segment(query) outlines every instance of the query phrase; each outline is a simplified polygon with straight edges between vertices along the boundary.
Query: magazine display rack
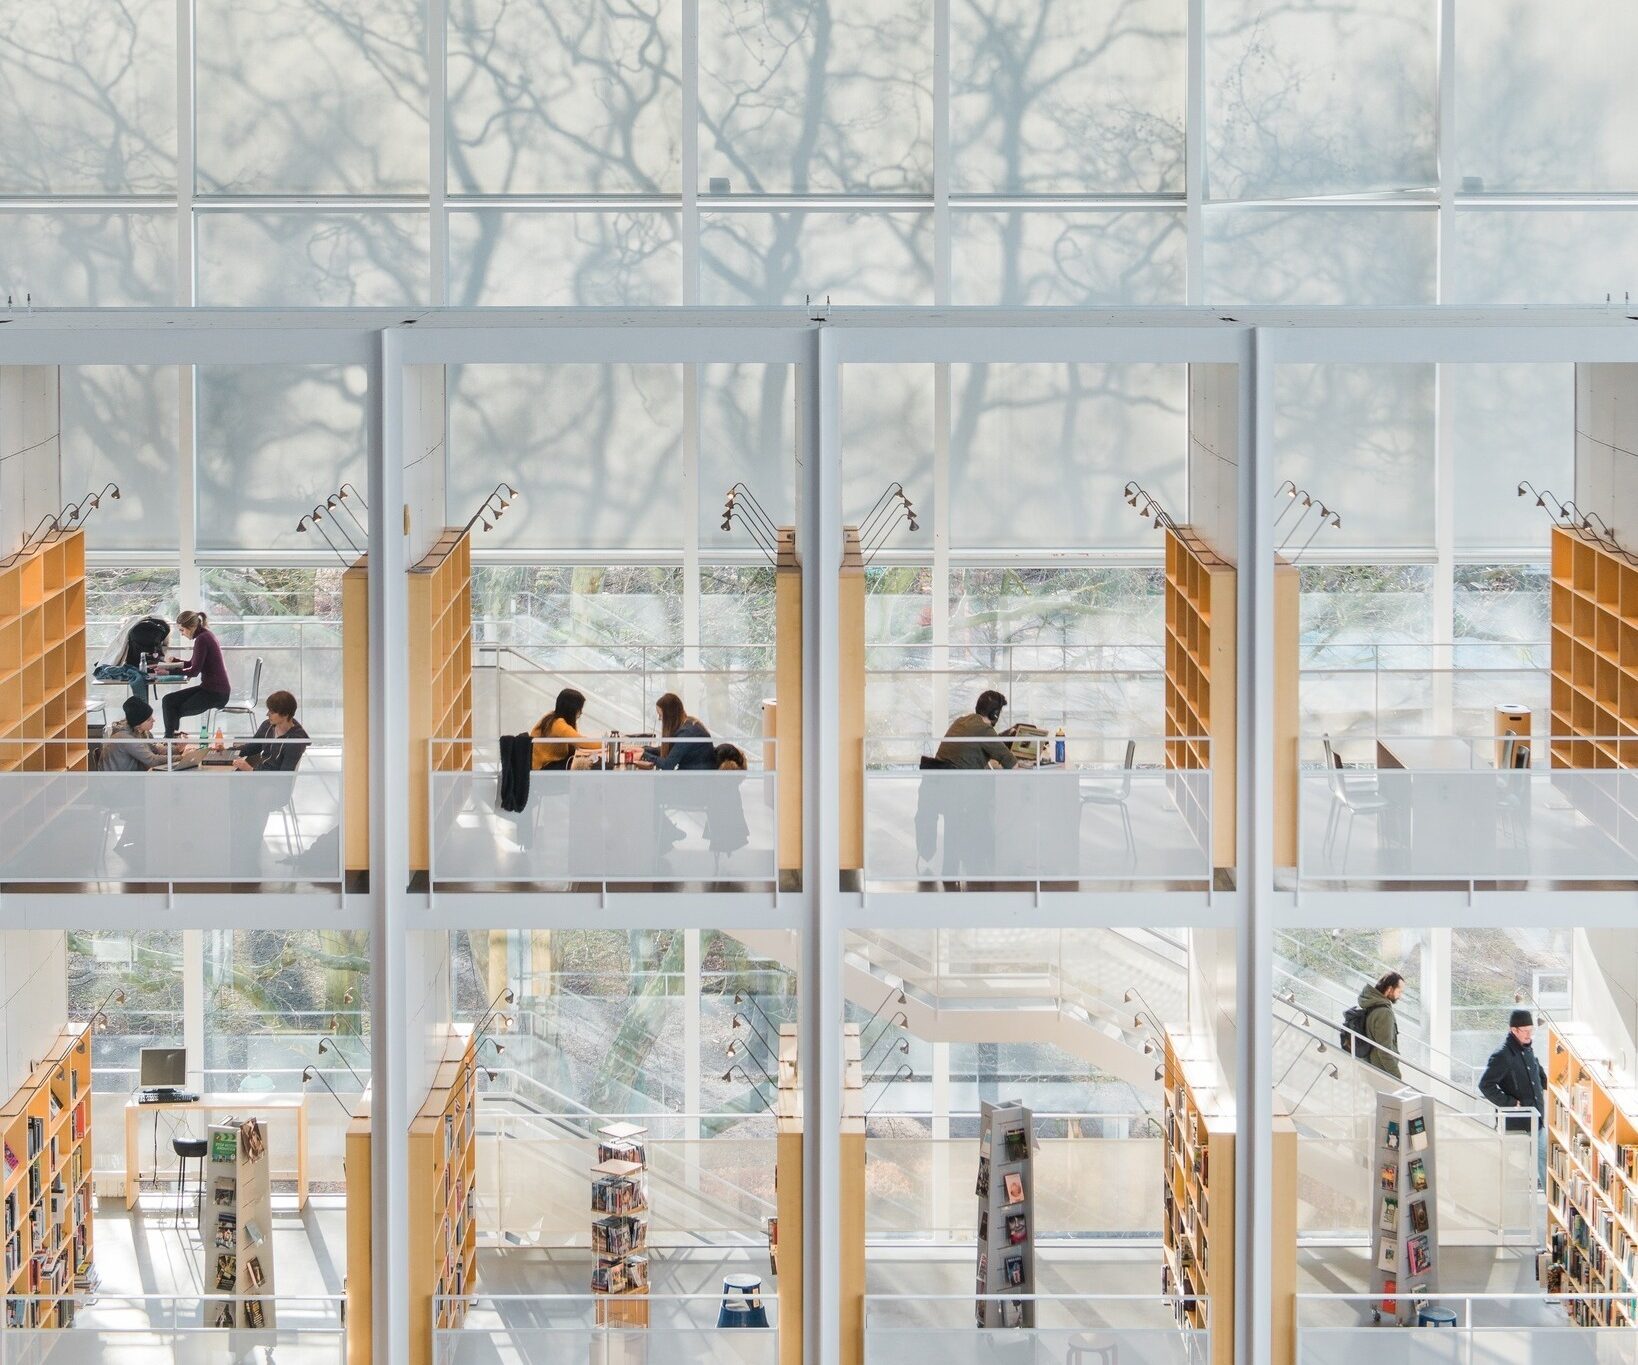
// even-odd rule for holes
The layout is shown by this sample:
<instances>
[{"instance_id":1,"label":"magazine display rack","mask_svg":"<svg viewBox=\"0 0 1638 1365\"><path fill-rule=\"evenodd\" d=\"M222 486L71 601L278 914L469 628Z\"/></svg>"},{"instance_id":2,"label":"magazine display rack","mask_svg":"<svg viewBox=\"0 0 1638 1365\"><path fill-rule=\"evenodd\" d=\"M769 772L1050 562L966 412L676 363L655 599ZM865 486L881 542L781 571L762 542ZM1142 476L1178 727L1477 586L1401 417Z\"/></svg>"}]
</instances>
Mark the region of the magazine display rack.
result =
<instances>
[{"instance_id":1,"label":"magazine display rack","mask_svg":"<svg viewBox=\"0 0 1638 1365\"><path fill-rule=\"evenodd\" d=\"M207 1156L204 1189L199 1212L199 1230L205 1261L205 1285L209 1294L235 1297L218 1301L206 1300L204 1325L217 1328L272 1329L275 1325L270 1173L266 1129L258 1119L249 1118L211 1125L207 1130Z\"/></svg>"},{"instance_id":2,"label":"magazine display rack","mask_svg":"<svg viewBox=\"0 0 1638 1365\"><path fill-rule=\"evenodd\" d=\"M631 1123L617 1123L600 1128L596 1162L592 1168L592 1248L595 1257L590 1288L597 1297L596 1318L599 1326L642 1327L649 1326L648 1203L649 1186L646 1163L645 1128Z\"/></svg>"},{"instance_id":3,"label":"magazine display rack","mask_svg":"<svg viewBox=\"0 0 1638 1365\"><path fill-rule=\"evenodd\" d=\"M981 1103L977 1181L978 1217L975 1319L978 1327L1034 1327L1036 1283L1033 1244L1035 1228L1033 1112L1017 1100L997 1104ZM1018 1299L992 1297L1017 1293Z\"/></svg>"},{"instance_id":4,"label":"magazine display rack","mask_svg":"<svg viewBox=\"0 0 1638 1365\"><path fill-rule=\"evenodd\" d=\"M1370 1230L1373 1261L1372 1282L1376 1320L1392 1319L1405 1326L1415 1322L1417 1308L1436 1292L1439 1239L1437 1200L1435 1106L1432 1099L1409 1088L1378 1094L1374 1130L1374 1215Z\"/></svg>"},{"instance_id":5,"label":"magazine display rack","mask_svg":"<svg viewBox=\"0 0 1638 1365\"><path fill-rule=\"evenodd\" d=\"M3 1200L5 1327L66 1328L74 1322L74 1298L49 1296L87 1292L94 1287L91 1133L91 1057L89 1025L73 1024L61 1030L49 1053L0 1111L0 1139L4 1146L0 1178L0 1196Z\"/></svg>"},{"instance_id":6,"label":"magazine display rack","mask_svg":"<svg viewBox=\"0 0 1638 1365\"><path fill-rule=\"evenodd\" d=\"M1552 1266L1549 1290L1568 1295L1631 1295L1626 1299L1569 1300L1572 1318L1582 1326L1631 1327L1638 1290L1638 1178L1638 1092L1617 1084L1608 1065L1595 1060L1595 1041L1570 1035L1555 1026L1548 1029L1547 1106L1548 1158L1547 1185L1547 1230Z\"/></svg>"}]
</instances>

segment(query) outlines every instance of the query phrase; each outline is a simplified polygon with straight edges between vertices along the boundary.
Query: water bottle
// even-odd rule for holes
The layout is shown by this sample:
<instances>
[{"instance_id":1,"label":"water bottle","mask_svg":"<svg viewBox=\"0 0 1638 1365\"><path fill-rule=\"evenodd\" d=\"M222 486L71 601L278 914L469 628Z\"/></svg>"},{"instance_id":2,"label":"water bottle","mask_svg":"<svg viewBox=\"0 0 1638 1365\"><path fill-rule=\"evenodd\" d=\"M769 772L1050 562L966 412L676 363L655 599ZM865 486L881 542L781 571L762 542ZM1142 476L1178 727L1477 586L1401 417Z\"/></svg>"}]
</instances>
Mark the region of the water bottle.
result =
<instances>
[{"instance_id":1,"label":"water bottle","mask_svg":"<svg viewBox=\"0 0 1638 1365\"><path fill-rule=\"evenodd\" d=\"M223 731L219 725L214 733L212 744L212 749L220 754L225 748L225 737Z\"/></svg>"},{"instance_id":2,"label":"water bottle","mask_svg":"<svg viewBox=\"0 0 1638 1365\"><path fill-rule=\"evenodd\" d=\"M200 749L204 749L209 742L208 722L202 719L200 726L198 741Z\"/></svg>"},{"instance_id":3,"label":"water bottle","mask_svg":"<svg viewBox=\"0 0 1638 1365\"><path fill-rule=\"evenodd\" d=\"M1066 734L1064 729L1061 725L1056 732L1054 748L1054 762L1062 767L1066 761Z\"/></svg>"}]
</instances>

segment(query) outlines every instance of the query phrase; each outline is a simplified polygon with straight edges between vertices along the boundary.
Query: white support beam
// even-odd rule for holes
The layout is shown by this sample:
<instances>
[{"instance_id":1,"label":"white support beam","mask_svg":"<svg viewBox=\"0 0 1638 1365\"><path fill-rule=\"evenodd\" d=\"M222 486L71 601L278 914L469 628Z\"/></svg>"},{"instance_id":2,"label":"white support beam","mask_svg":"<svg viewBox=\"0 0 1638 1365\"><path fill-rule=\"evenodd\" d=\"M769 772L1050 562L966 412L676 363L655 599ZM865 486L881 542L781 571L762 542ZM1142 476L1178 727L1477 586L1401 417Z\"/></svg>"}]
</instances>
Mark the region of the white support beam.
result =
<instances>
[{"instance_id":1,"label":"white support beam","mask_svg":"<svg viewBox=\"0 0 1638 1365\"><path fill-rule=\"evenodd\" d=\"M406 1023L410 1006L407 978L405 891L409 875L408 807L401 797L409 788L409 682L405 666L408 631L405 537L403 533L403 365L396 331L378 333L378 349L370 371L368 466L370 553L368 590L369 610L370 782L371 1036L387 1043L372 1049L372 1243L373 1359L399 1362L409 1357L410 1292L408 1246L402 1219L409 1206L408 1133L410 1118Z\"/></svg>"},{"instance_id":2,"label":"white support beam","mask_svg":"<svg viewBox=\"0 0 1638 1365\"><path fill-rule=\"evenodd\" d=\"M428 134L429 284L430 302L437 308L448 304L448 223L446 203L447 185L447 129L446 98L448 0L425 0L426 30L425 34L428 83Z\"/></svg>"},{"instance_id":3,"label":"white support beam","mask_svg":"<svg viewBox=\"0 0 1638 1365\"><path fill-rule=\"evenodd\" d=\"M182 932L183 1042L187 1064L187 1087L201 1093L208 1089L204 1076L205 1050L205 1009L206 987L204 976L204 930L186 928Z\"/></svg>"}]
</instances>

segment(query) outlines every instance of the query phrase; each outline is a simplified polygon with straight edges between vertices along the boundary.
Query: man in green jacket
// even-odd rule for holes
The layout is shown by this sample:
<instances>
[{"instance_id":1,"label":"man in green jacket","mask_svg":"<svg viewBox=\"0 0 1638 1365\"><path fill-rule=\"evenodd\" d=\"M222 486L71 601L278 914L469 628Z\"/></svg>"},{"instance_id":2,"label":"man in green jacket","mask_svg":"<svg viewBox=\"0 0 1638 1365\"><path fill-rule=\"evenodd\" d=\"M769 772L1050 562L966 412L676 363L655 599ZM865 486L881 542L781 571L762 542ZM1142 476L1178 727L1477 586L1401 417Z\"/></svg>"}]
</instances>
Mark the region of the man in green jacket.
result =
<instances>
[{"instance_id":1,"label":"man in green jacket","mask_svg":"<svg viewBox=\"0 0 1638 1365\"><path fill-rule=\"evenodd\" d=\"M1006 769L1012 769L1018 761L996 730L1002 712L1008 703L1004 695L994 690L986 690L978 698L973 712L957 717L947 729L945 740L962 742L944 742L936 752L936 759L949 768L960 769L981 769L993 765Z\"/></svg>"},{"instance_id":2,"label":"man in green jacket","mask_svg":"<svg viewBox=\"0 0 1638 1365\"><path fill-rule=\"evenodd\" d=\"M1363 1013L1363 1024L1360 1030L1367 1041L1355 1040L1355 1052L1365 1061L1397 1079L1402 1079L1398 1056L1398 1029L1394 1005L1404 994L1404 977L1399 973L1390 971L1374 984L1363 987L1358 998L1358 1009Z\"/></svg>"}]
</instances>

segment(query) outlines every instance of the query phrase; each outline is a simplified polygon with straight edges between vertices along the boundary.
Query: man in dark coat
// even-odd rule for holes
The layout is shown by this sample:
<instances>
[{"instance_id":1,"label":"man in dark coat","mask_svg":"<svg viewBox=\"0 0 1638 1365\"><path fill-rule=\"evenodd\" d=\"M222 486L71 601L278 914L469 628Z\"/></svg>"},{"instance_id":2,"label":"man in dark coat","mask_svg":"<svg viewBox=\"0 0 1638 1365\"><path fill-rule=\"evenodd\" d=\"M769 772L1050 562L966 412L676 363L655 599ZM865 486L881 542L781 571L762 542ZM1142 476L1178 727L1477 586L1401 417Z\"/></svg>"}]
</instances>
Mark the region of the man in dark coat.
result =
<instances>
[{"instance_id":1,"label":"man in dark coat","mask_svg":"<svg viewBox=\"0 0 1638 1365\"><path fill-rule=\"evenodd\" d=\"M1533 1017L1528 1009L1515 1009L1510 1016L1508 1037L1490 1057L1479 1084L1481 1094L1500 1109L1535 1109L1537 1115L1538 1179L1545 1185L1546 1143L1545 1116L1545 1075L1531 1045L1533 1038ZM1529 1115L1509 1116L1504 1122L1508 1132L1528 1132L1531 1126Z\"/></svg>"}]
</instances>

